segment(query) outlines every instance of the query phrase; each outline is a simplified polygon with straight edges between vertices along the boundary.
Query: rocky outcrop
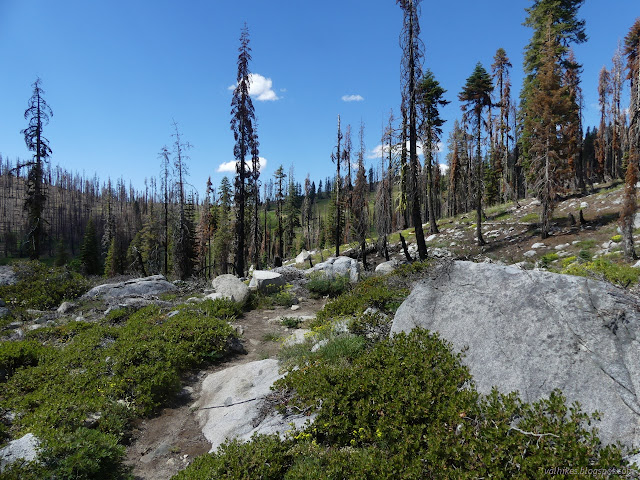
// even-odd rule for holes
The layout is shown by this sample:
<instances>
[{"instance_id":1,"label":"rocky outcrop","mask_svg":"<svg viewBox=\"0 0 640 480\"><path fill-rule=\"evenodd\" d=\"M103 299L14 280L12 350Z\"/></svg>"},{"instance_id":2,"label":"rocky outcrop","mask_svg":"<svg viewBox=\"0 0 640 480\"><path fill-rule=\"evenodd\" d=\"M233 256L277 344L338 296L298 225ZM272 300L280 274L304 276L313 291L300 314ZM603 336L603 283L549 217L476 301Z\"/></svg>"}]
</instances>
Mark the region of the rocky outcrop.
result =
<instances>
[{"instance_id":1,"label":"rocky outcrop","mask_svg":"<svg viewBox=\"0 0 640 480\"><path fill-rule=\"evenodd\" d=\"M149 277L133 279L128 281L110 284L99 285L93 288L84 294L83 298L95 298L114 299L128 297L142 297L160 294L177 290L176 286L166 280L164 276L160 275L149 276Z\"/></svg>"},{"instance_id":2,"label":"rocky outcrop","mask_svg":"<svg viewBox=\"0 0 640 480\"><path fill-rule=\"evenodd\" d=\"M226 439L248 440L254 434L283 434L292 429L292 423L301 428L309 417L302 415L284 417L271 410L265 412L265 401L274 382L282 376L279 372L279 362L273 358L234 366L209 375L203 382L201 396L194 406L198 411L197 415L202 426L204 435L212 445L211 452L215 451Z\"/></svg>"},{"instance_id":3,"label":"rocky outcrop","mask_svg":"<svg viewBox=\"0 0 640 480\"><path fill-rule=\"evenodd\" d=\"M282 275L273 271L261 270L255 270L249 284L249 289L255 289L263 293L267 293L276 291L285 285L286 281Z\"/></svg>"},{"instance_id":4,"label":"rocky outcrop","mask_svg":"<svg viewBox=\"0 0 640 480\"><path fill-rule=\"evenodd\" d=\"M16 283L17 279L15 273L12 268L13 267L7 266L0 266L0 286L12 285Z\"/></svg>"},{"instance_id":5,"label":"rocky outcrop","mask_svg":"<svg viewBox=\"0 0 640 480\"><path fill-rule=\"evenodd\" d=\"M391 330L392 334L421 327L437 332L452 344L455 351L466 349L464 362L468 365L480 393L488 393L494 384L502 392L519 391L523 400L532 401L546 396L555 389L561 389L570 404L577 400L586 412L600 411L604 417L596 426L600 431L600 438L607 443L618 441L633 447L640 447L640 303L635 298L608 284L584 278L539 271L524 271L514 267L466 262L450 262L417 285L396 313Z\"/></svg>"},{"instance_id":6,"label":"rocky outcrop","mask_svg":"<svg viewBox=\"0 0 640 480\"><path fill-rule=\"evenodd\" d=\"M19 460L22 459L28 462L36 459L40 442L32 433L29 433L20 438L12 441L6 446L0 450L0 474L6 466Z\"/></svg>"},{"instance_id":7,"label":"rocky outcrop","mask_svg":"<svg viewBox=\"0 0 640 480\"><path fill-rule=\"evenodd\" d=\"M224 298L232 300L239 303L244 303L247 299L250 292L248 286L237 277L231 274L226 274L215 277L212 281L212 286L215 292L206 296L207 299L213 299Z\"/></svg>"},{"instance_id":8,"label":"rocky outcrop","mask_svg":"<svg viewBox=\"0 0 640 480\"><path fill-rule=\"evenodd\" d=\"M313 268L304 271L306 276L312 275L316 272L321 272L325 275L331 278L338 276L348 276L352 283L356 283L360 280L361 265L357 260L344 256L337 257L331 257L324 262L316 264Z\"/></svg>"}]
</instances>

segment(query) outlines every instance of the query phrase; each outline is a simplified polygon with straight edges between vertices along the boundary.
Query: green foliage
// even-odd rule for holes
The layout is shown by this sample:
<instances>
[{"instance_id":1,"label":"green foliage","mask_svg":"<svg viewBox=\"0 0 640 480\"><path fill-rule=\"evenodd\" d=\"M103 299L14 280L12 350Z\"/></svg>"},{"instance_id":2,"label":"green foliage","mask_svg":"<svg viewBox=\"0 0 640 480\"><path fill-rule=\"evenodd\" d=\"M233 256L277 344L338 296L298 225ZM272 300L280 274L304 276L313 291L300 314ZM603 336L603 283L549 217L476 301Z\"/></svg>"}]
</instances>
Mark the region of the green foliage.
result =
<instances>
[{"instance_id":1,"label":"green foliage","mask_svg":"<svg viewBox=\"0 0 640 480\"><path fill-rule=\"evenodd\" d=\"M551 263L559 259L559 255L557 253L551 252L553 253L548 253L544 255L540 258L540 264L543 268L547 268Z\"/></svg>"},{"instance_id":2,"label":"green foliage","mask_svg":"<svg viewBox=\"0 0 640 480\"><path fill-rule=\"evenodd\" d=\"M58 306L65 300L71 300L81 295L88 290L89 284L86 279L79 274L71 272L63 268L55 267L48 267L39 261L17 262L14 267L17 277L17 281L14 285L0 286L0 297L13 308L22 309L30 308L37 309L50 309Z\"/></svg>"},{"instance_id":3,"label":"green foliage","mask_svg":"<svg viewBox=\"0 0 640 480\"><path fill-rule=\"evenodd\" d=\"M321 272L315 272L310 278L307 284L307 289L312 293L322 296L327 295L333 298L342 294L350 288L350 281L348 276L340 276L330 277Z\"/></svg>"},{"instance_id":4,"label":"green foliage","mask_svg":"<svg viewBox=\"0 0 640 480\"><path fill-rule=\"evenodd\" d=\"M520 222L523 223L535 223L539 221L539 215L536 213L529 213L520 218Z\"/></svg>"},{"instance_id":5,"label":"green foliage","mask_svg":"<svg viewBox=\"0 0 640 480\"><path fill-rule=\"evenodd\" d=\"M131 469L123 464L126 454L125 447L119 444L116 436L86 428L80 428L74 432L54 432L45 438L39 458L39 462L33 462L23 465L19 463L14 465L4 472L3 478L19 480L35 480L45 478L52 478L64 480L121 480L134 479L130 473Z\"/></svg>"},{"instance_id":6,"label":"green foliage","mask_svg":"<svg viewBox=\"0 0 640 480\"><path fill-rule=\"evenodd\" d=\"M562 268L564 269L566 268L573 263L577 261L577 257L575 256L570 256L562 259L561 264Z\"/></svg>"},{"instance_id":7,"label":"green foliage","mask_svg":"<svg viewBox=\"0 0 640 480\"><path fill-rule=\"evenodd\" d=\"M621 242L622 240L622 235L617 234L617 235L612 236L611 239L614 242Z\"/></svg>"},{"instance_id":8,"label":"green foliage","mask_svg":"<svg viewBox=\"0 0 640 480\"><path fill-rule=\"evenodd\" d=\"M264 293L259 291L253 292L248 302L251 309L268 308L275 306L291 307L296 301L296 297L290 290L292 285L286 285L275 291Z\"/></svg>"},{"instance_id":9,"label":"green foliage","mask_svg":"<svg viewBox=\"0 0 640 480\"><path fill-rule=\"evenodd\" d=\"M174 476L172 480L252 480L256 479L269 480L281 480L292 463L292 455L290 451L290 442L281 442L276 434L271 436L254 436L249 443L242 443L237 440L223 444L217 453L204 455L198 458L186 469Z\"/></svg>"},{"instance_id":10,"label":"green foliage","mask_svg":"<svg viewBox=\"0 0 640 480\"><path fill-rule=\"evenodd\" d=\"M448 343L422 329L381 341L370 350L362 349L341 360L320 357L289 372L287 376L276 383L288 399L282 407L316 412L315 422L304 430L291 432L288 439L281 441L276 437L257 436L245 444L234 442L227 444L217 453L201 457L175 478L180 479L222 478L235 479L271 478L276 479L335 479L352 478L385 479L548 478L546 470L555 467L602 469L625 467L619 446L602 446L594 432L585 428L598 417L582 413L578 404L567 406L564 398L558 391L532 405L522 402L515 393L505 395L494 391L484 398L476 392L467 368L460 363L460 354L453 354Z\"/></svg>"},{"instance_id":11,"label":"green foliage","mask_svg":"<svg viewBox=\"0 0 640 480\"><path fill-rule=\"evenodd\" d=\"M403 286L394 286L387 277L372 277L357 284L352 290L329 302L325 306L317 315L316 320L311 326L316 326L340 317L351 316L362 313L369 307L374 307L386 313L394 313L408 294L409 290ZM397 275L409 277L413 273L411 268L422 269L424 264L416 263L415 266L410 265L400 269Z\"/></svg>"},{"instance_id":12,"label":"green foliage","mask_svg":"<svg viewBox=\"0 0 640 480\"><path fill-rule=\"evenodd\" d=\"M595 260L582 263L572 263L565 268L562 273L579 276L592 277L603 279L626 288L626 287L637 283L640 277L640 269L635 268L621 263L616 263L602 257Z\"/></svg>"},{"instance_id":13,"label":"green foliage","mask_svg":"<svg viewBox=\"0 0 640 480\"><path fill-rule=\"evenodd\" d=\"M302 318L300 317L282 317L280 320L281 325L282 325L288 328L292 328L296 329L299 328L299 327L302 322Z\"/></svg>"},{"instance_id":14,"label":"green foliage","mask_svg":"<svg viewBox=\"0 0 640 480\"><path fill-rule=\"evenodd\" d=\"M29 333L21 347L2 346L0 357L5 365L14 367L13 375L0 388L0 410L10 410L17 414L11 433L31 431L48 442L57 461L44 464L47 474L36 478L112 478L110 472L121 472L114 465L122 459L117 442L125 442L132 419L153 413L172 399L180 388L180 375L186 371L220 359L226 352L228 339L235 334L230 326L214 315L231 315L231 310L238 312L237 306L218 301L208 301L198 305L183 305L170 316L153 305L132 313L126 309L114 310L102 324L71 322L63 326L42 328ZM85 430L87 418L97 417L91 430ZM75 473L74 467L90 473ZM58 439L57 434L65 436L65 441Z\"/></svg>"},{"instance_id":15,"label":"green foliage","mask_svg":"<svg viewBox=\"0 0 640 480\"><path fill-rule=\"evenodd\" d=\"M0 343L0 381L6 381L19 367L29 367L37 365L41 354L42 346L37 342L30 340L22 341L9 341Z\"/></svg>"},{"instance_id":16,"label":"green foliage","mask_svg":"<svg viewBox=\"0 0 640 480\"><path fill-rule=\"evenodd\" d=\"M101 273L101 269L100 248L93 219L91 218L86 227L81 248L80 258L85 272L88 275L97 275Z\"/></svg>"}]
</instances>

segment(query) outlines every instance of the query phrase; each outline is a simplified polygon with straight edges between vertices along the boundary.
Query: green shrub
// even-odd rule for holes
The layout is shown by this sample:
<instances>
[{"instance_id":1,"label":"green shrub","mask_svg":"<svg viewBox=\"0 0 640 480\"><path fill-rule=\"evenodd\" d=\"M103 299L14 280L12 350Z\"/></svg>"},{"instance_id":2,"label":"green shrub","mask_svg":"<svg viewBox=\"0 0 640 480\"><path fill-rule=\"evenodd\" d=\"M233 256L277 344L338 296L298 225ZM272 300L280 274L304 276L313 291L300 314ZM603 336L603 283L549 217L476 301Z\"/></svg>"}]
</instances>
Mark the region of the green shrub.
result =
<instances>
[{"instance_id":1,"label":"green shrub","mask_svg":"<svg viewBox=\"0 0 640 480\"><path fill-rule=\"evenodd\" d=\"M410 291L402 286L394 286L391 277L384 277L372 277L357 284L352 290L329 302L325 306L316 316L316 320L312 322L312 326L317 326L337 318L359 314L363 313L368 307L374 307L386 313L395 313ZM405 270L401 270L400 275L411 275Z\"/></svg>"},{"instance_id":2,"label":"green shrub","mask_svg":"<svg viewBox=\"0 0 640 480\"><path fill-rule=\"evenodd\" d=\"M350 287L350 281L348 276L339 276L331 277L326 275L322 272L316 272L311 275L306 287L310 292L320 296L328 295L330 297L334 298L346 292Z\"/></svg>"},{"instance_id":3,"label":"green shrub","mask_svg":"<svg viewBox=\"0 0 640 480\"><path fill-rule=\"evenodd\" d=\"M602 257L592 261L579 264L573 263L567 266L562 273L579 276L592 277L603 279L626 288L630 285L637 283L640 277L640 270L624 264L616 263Z\"/></svg>"},{"instance_id":4,"label":"green shrub","mask_svg":"<svg viewBox=\"0 0 640 480\"><path fill-rule=\"evenodd\" d=\"M575 256L570 256L562 259L561 264L561 265L563 269L566 268L573 263L577 261L577 257Z\"/></svg>"},{"instance_id":5,"label":"green shrub","mask_svg":"<svg viewBox=\"0 0 640 480\"><path fill-rule=\"evenodd\" d=\"M13 285L0 286L0 298L15 309L50 309L58 306L65 300L71 300L85 293L89 287L88 281L80 274L58 267L49 267L38 261L31 261L27 262L17 262L14 267L18 281Z\"/></svg>"},{"instance_id":6,"label":"green shrub","mask_svg":"<svg viewBox=\"0 0 640 480\"><path fill-rule=\"evenodd\" d=\"M3 478L19 480L37 480L46 478L66 480L122 480L133 479L129 467L124 466L123 462L126 454L125 447L119 444L115 436L85 428L81 428L72 433L62 433L56 432L45 439L37 462L15 464L3 472Z\"/></svg>"},{"instance_id":7,"label":"green shrub","mask_svg":"<svg viewBox=\"0 0 640 480\"><path fill-rule=\"evenodd\" d=\"M275 306L282 306L289 307L296 303L296 297L290 290L292 285L285 285L277 290L268 293L264 293L257 291L252 293L248 303L251 309L268 308Z\"/></svg>"},{"instance_id":8,"label":"green shrub","mask_svg":"<svg viewBox=\"0 0 640 480\"><path fill-rule=\"evenodd\" d=\"M172 400L181 387L180 378L185 371L219 359L226 353L228 338L235 335L228 323L214 316L214 312L227 312L229 306L213 302L178 307L178 313L170 317L155 306L149 306L129 315L128 311L115 311L111 320L117 319L118 323L97 323L71 322L63 326L42 328L29 333L22 347L1 347L6 364L22 362L24 366L16 369L6 383L0 384L0 411L9 410L17 414L10 433L30 431L47 440L53 432L66 435L67 440L52 440L56 461L44 466L60 473L33 478L111 478L109 471L120 472L114 466L117 450L115 444L126 441L132 420L137 417L152 414ZM86 419L96 417L92 430L85 431ZM33 362L36 351L38 362Z\"/></svg>"},{"instance_id":9,"label":"green shrub","mask_svg":"<svg viewBox=\"0 0 640 480\"><path fill-rule=\"evenodd\" d=\"M568 407L559 391L533 404L523 403L516 393L505 395L494 391L486 397L480 396L474 388L468 369L461 364L459 354L453 354L449 346L436 335L423 330L416 330L380 342L370 350L361 350L350 358L339 362L320 359L291 371L275 384L285 400L282 408L316 412L315 421L304 430L291 432L287 440L281 441L276 437L255 437L246 444L232 442L216 453L200 458L175 478L184 479L225 478L332 479L357 478L382 479L549 478L546 469L556 467L601 469L623 467L625 463L619 446L602 446L595 433L585 428L598 417L582 413L578 404Z\"/></svg>"},{"instance_id":10,"label":"green shrub","mask_svg":"<svg viewBox=\"0 0 640 480\"><path fill-rule=\"evenodd\" d=\"M614 242L621 242L622 240L622 235L618 234L613 236L612 235L611 240Z\"/></svg>"},{"instance_id":11,"label":"green shrub","mask_svg":"<svg viewBox=\"0 0 640 480\"><path fill-rule=\"evenodd\" d=\"M540 264L543 268L547 268L551 263L559 259L559 257L557 253L547 253L540 258Z\"/></svg>"},{"instance_id":12,"label":"green shrub","mask_svg":"<svg viewBox=\"0 0 640 480\"><path fill-rule=\"evenodd\" d=\"M5 381L20 367L29 367L37 365L43 349L41 344L32 340L25 340L23 341L9 341L0 343L0 382Z\"/></svg>"},{"instance_id":13,"label":"green shrub","mask_svg":"<svg viewBox=\"0 0 640 480\"><path fill-rule=\"evenodd\" d=\"M302 322L302 318L300 317L282 317L280 320L280 324L288 328L293 328L295 329L300 328L299 327Z\"/></svg>"},{"instance_id":14,"label":"green shrub","mask_svg":"<svg viewBox=\"0 0 640 480\"><path fill-rule=\"evenodd\" d=\"M249 443L242 443L236 440L223 444L215 454L207 454L197 458L188 468L174 476L172 480L251 480L255 479L270 480L282 480L292 461L292 456L290 452L290 443L280 441L277 435L265 436L253 436Z\"/></svg>"}]
</instances>

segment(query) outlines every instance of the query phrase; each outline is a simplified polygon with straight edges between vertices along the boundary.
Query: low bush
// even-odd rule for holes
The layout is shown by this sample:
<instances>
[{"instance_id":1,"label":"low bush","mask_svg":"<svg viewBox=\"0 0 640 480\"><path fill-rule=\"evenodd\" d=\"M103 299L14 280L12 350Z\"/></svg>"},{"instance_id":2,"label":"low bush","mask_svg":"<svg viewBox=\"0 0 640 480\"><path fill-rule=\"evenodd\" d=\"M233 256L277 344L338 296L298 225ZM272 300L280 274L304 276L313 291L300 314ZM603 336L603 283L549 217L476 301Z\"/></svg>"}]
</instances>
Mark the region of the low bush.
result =
<instances>
[{"instance_id":1,"label":"low bush","mask_svg":"<svg viewBox=\"0 0 640 480\"><path fill-rule=\"evenodd\" d=\"M453 354L450 346L436 335L423 330L416 330L379 342L370 350L361 350L350 358L339 362L320 359L291 371L275 387L285 391L283 407L317 413L314 422L303 431L293 431L284 442L275 437L254 437L247 443L232 442L217 452L198 459L175 479L221 478L226 479L333 479L354 478L387 479L547 478L546 469L556 467L600 469L624 467L625 463L619 446L602 446L595 433L586 428L598 417L582 413L578 404L568 406L560 392L553 392L550 397L531 404L522 402L516 393L505 395L494 391L485 397L477 394L468 369L461 364L459 354ZM611 474L610 478L625 478Z\"/></svg>"},{"instance_id":2,"label":"low bush","mask_svg":"<svg viewBox=\"0 0 640 480\"><path fill-rule=\"evenodd\" d=\"M30 332L22 347L2 347L6 365L23 363L0 388L0 409L15 412L15 420L9 433L18 434L30 431L45 440L56 460L40 465L47 473L35 478L126 478L122 476L109 476L110 471L123 472L113 466L120 463L121 443L128 440L130 423L134 418L152 414L172 400L181 387L180 377L185 371L220 359L227 350L227 340L236 334L228 323L212 314L228 312L235 308L224 303L209 301L201 304L180 306L176 314L170 316L155 306L146 307L134 313L125 310L114 313L111 320L118 319L117 323L106 322L100 323L71 322L63 326L43 328ZM52 432L66 436L52 438Z\"/></svg>"},{"instance_id":3,"label":"low bush","mask_svg":"<svg viewBox=\"0 0 640 480\"><path fill-rule=\"evenodd\" d=\"M635 268L625 264L613 262L608 259L602 257L592 261L588 261L583 263L573 263L568 266L561 272L572 275L589 277L606 280L614 284L616 284L625 288L629 286L637 283L640 277L640 269Z\"/></svg>"},{"instance_id":4,"label":"low bush","mask_svg":"<svg viewBox=\"0 0 640 480\"><path fill-rule=\"evenodd\" d=\"M339 296L350 289L351 284L348 276L339 276L331 277L326 275L322 272L314 272L311 276L306 286L310 292L319 296L325 296L327 295L332 298Z\"/></svg>"},{"instance_id":5,"label":"low bush","mask_svg":"<svg viewBox=\"0 0 640 480\"><path fill-rule=\"evenodd\" d=\"M0 297L15 310L31 308L43 310L57 307L65 300L71 300L77 298L89 289L90 284L82 275L59 267L49 267L40 262L35 261L19 262L14 265L17 281L14 285L0 286Z\"/></svg>"},{"instance_id":6,"label":"low bush","mask_svg":"<svg viewBox=\"0 0 640 480\"><path fill-rule=\"evenodd\" d=\"M274 291L266 293L257 291L252 293L248 302L249 309L269 308L276 306L282 306L289 307L296 303L296 297L291 291L291 285L286 285Z\"/></svg>"},{"instance_id":7,"label":"low bush","mask_svg":"<svg viewBox=\"0 0 640 480\"><path fill-rule=\"evenodd\" d=\"M301 317L282 317L280 320L280 324L288 328L292 328L297 329L303 321Z\"/></svg>"},{"instance_id":8,"label":"low bush","mask_svg":"<svg viewBox=\"0 0 640 480\"><path fill-rule=\"evenodd\" d=\"M32 340L25 340L23 341L16 341L0 342L0 382L7 381L14 373L19 368L37 366L43 348L41 344Z\"/></svg>"}]
</instances>

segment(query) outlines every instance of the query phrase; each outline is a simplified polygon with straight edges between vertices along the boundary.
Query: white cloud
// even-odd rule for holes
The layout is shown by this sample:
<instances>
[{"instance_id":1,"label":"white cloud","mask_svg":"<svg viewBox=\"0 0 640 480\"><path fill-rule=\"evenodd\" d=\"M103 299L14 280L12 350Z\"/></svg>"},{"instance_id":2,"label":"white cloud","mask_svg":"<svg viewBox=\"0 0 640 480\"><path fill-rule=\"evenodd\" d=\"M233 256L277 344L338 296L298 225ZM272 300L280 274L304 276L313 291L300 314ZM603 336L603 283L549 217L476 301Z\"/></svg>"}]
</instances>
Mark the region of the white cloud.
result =
<instances>
[{"instance_id":1,"label":"white cloud","mask_svg":"<svg viewBox=\"0 0 640 480\"><path fill-rule=\"evenodd\" d=\"M219 173L231 173L235 174L236 170L236 162L234 159L233 161L225 162L219 165L216 171ZM265 167L266 167L267 163L267 159L263 157L259 157L260 161L260 171L262 172ZM250 171L251 168L251 161L247 162Z\"/></svg>"},{"instance_id":2,"label":"white cloud","mask_svg":"<svg viewBox=\"0 0 640 480\"><path fill-rule=\"evenodd\" d=\"M441 174L444 175L446 174L449 168L448 165L440 163L439 165Z\"/></svg>"},{"instance_id":3,"label":"white cloud","mask_svg":"<svg viewBox=\"0 0 640 480\"><path fill-rule=\"evenodd\" d=\"M365 99L360 95L345 95L343 96L342 97L342 101L347 102L362 101Z\"/></svg>"},{"instance_id":4,"label":"white cloud","mask_svg":"<svg viewBox=\"0 0 640 480\"><path fill-rule=\"evenodd\" d=\"M273 82L271 78L267 78L257 73L253 73L249 75L249 83L250 81L249 92L250 96L254 97L259 101L275 101L280 99L273 89ZM233 90L237 87L237 83L228 87L229 90ZM281 89L281 92L287 90Z\"/></svg>"},{"instance_id":5,"label":"white cloud","mask_svg":"<svg viewBox=\"0 0 640 480\"><path fill-rule=\"evenodd\" d=\"M235 169L236 163L235 161L231 161L220 164L218 167L217 172L224 172L235 173Z\"/></svg>"}]
</instances>

